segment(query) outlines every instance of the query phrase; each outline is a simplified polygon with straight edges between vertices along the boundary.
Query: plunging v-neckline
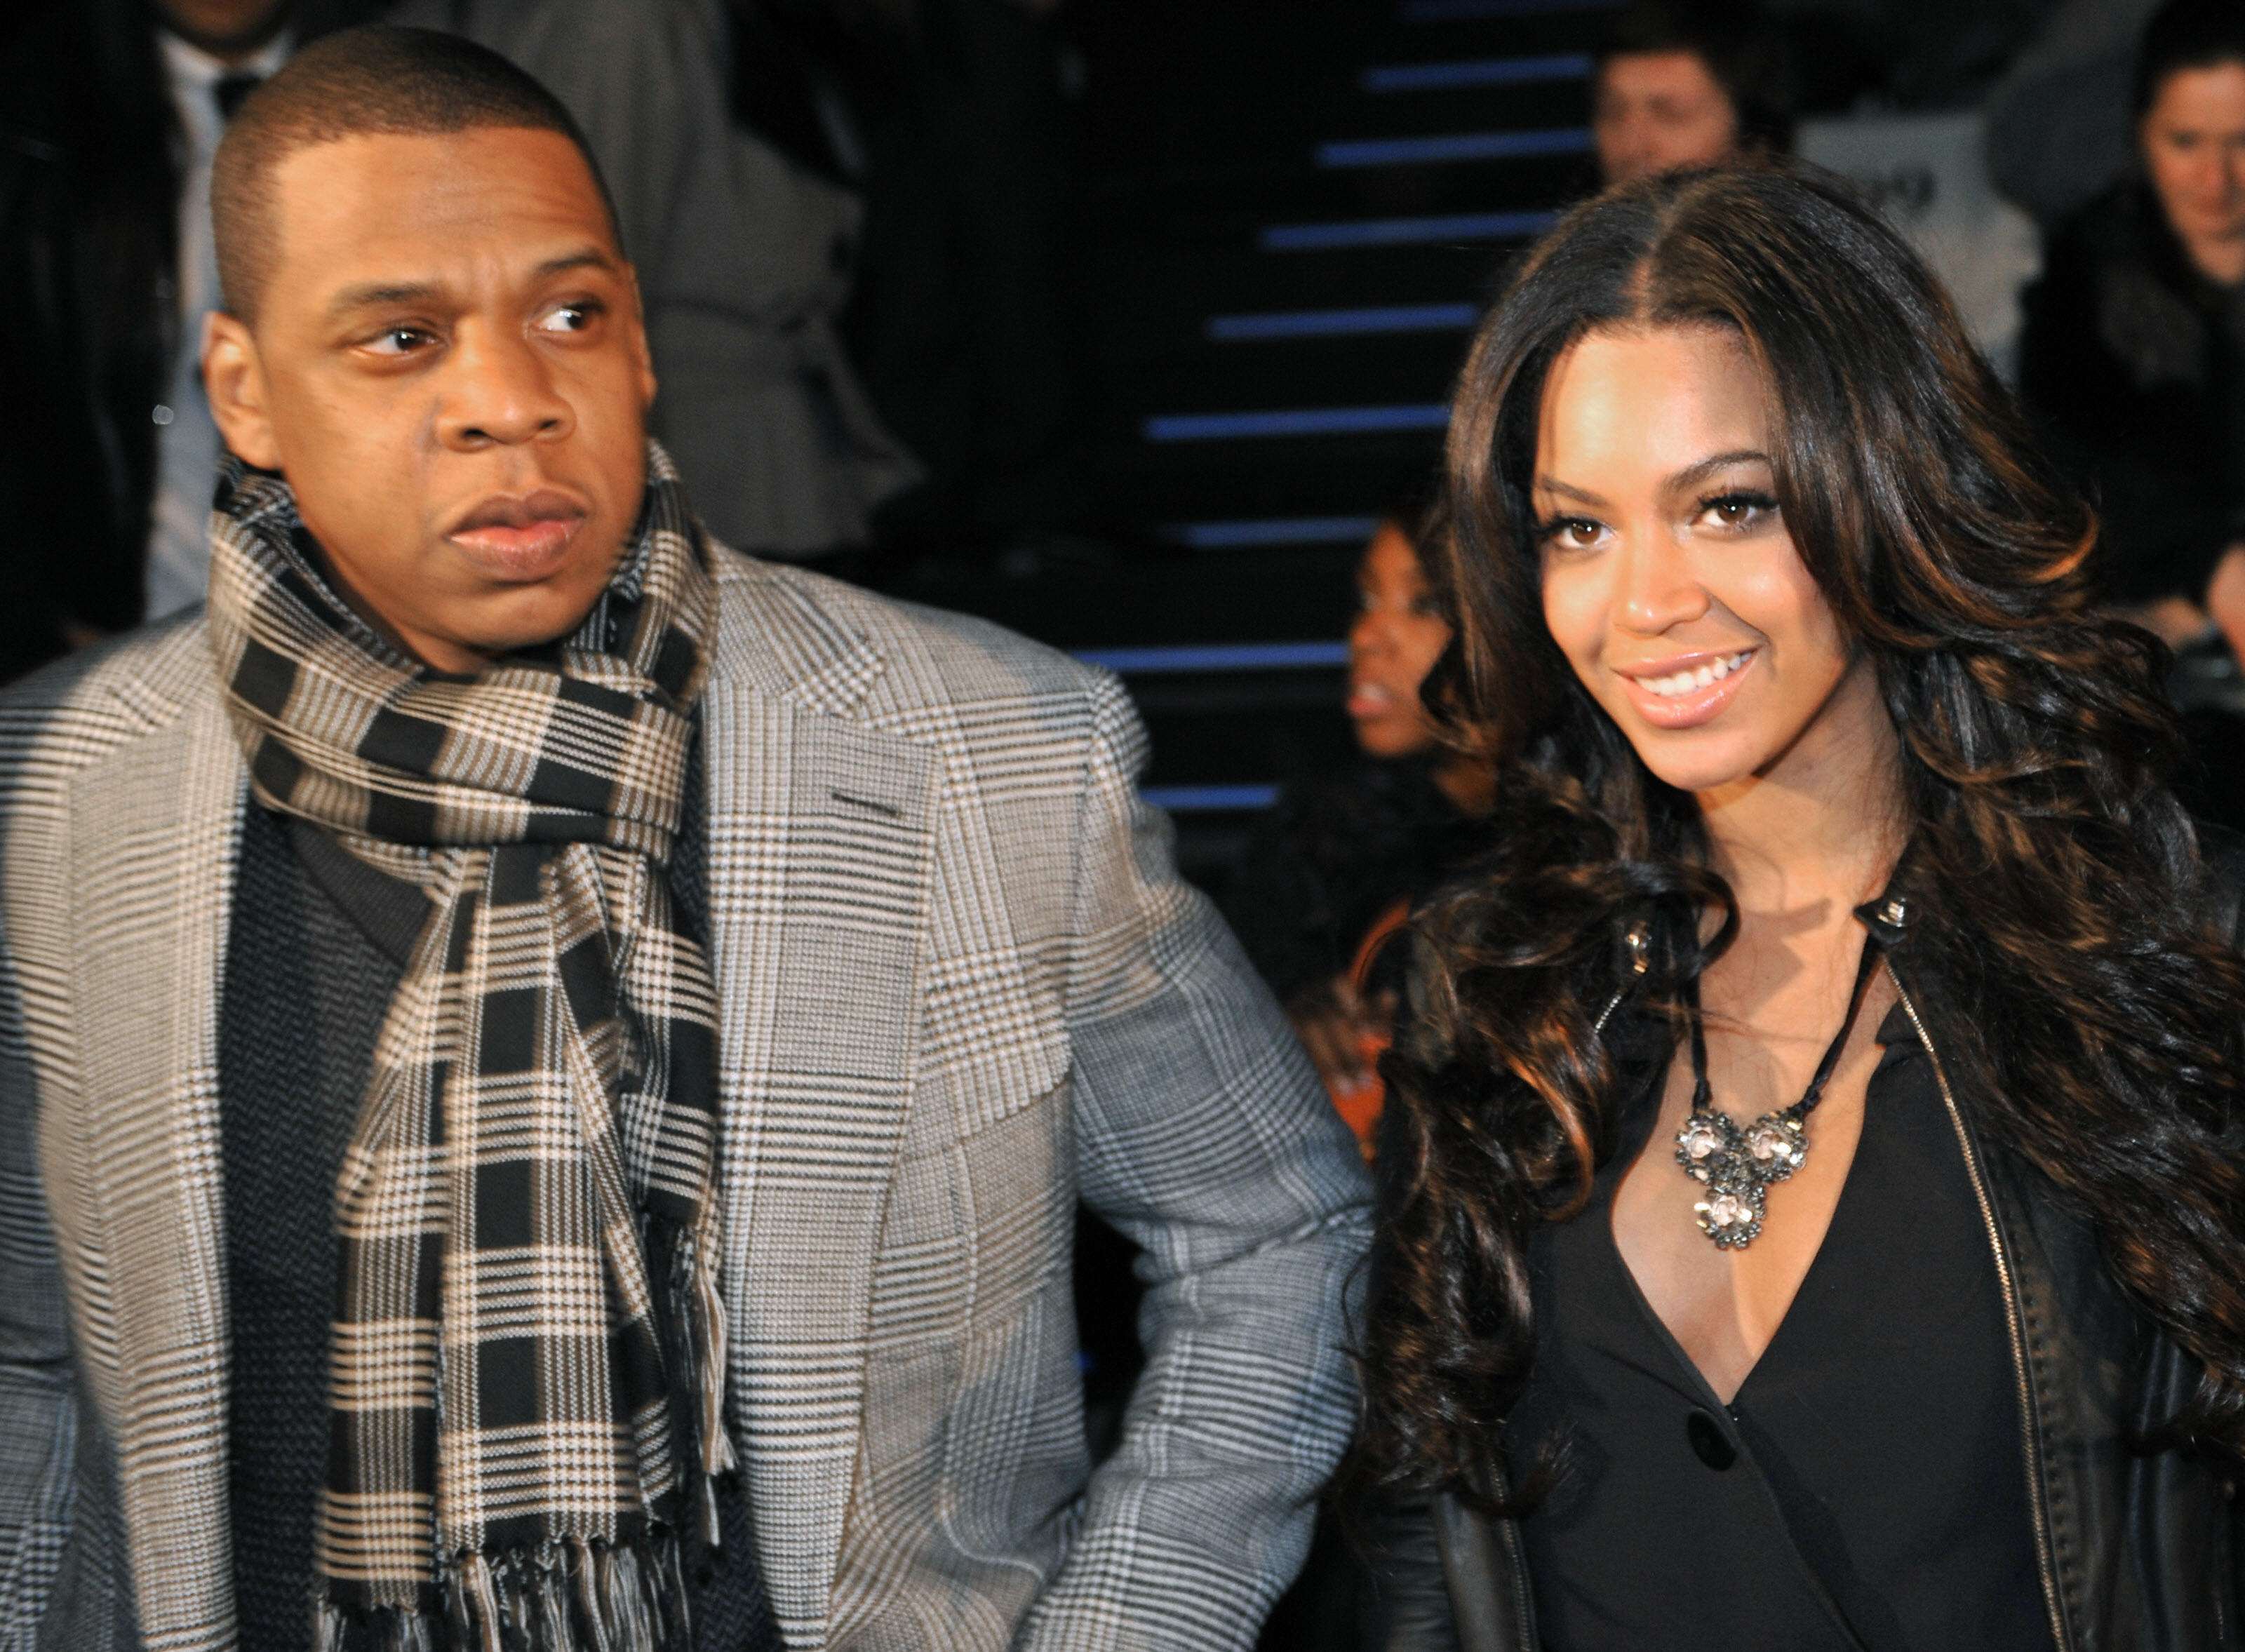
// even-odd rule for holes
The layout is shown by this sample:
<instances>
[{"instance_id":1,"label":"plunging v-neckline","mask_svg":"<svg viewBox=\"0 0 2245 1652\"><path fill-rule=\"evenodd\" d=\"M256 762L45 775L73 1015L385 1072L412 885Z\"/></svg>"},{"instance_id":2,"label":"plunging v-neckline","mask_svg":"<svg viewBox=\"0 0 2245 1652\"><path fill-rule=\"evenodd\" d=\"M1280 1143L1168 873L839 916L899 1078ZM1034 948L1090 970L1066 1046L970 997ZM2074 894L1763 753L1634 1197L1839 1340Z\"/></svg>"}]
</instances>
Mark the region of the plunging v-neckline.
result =
<instances>
[{"instance_id":1,"label":"plunging v-neckline","mask_svg":"<svg viewBox=\"0 0 2245 1652\"><path fill-rule=\"evenodd\" d=\"M1855 1192L1865 1135L1872 1127L1869 1090L1891 1047L1886 1037L1895 1006L1889 1006L1873 1034L1880 1053L1865 1076L1863 1107L1846 1173L1815 1247L1767 1337L1749 1362L1727 1400L1719 1396L1715 1385L1651 1301L1620 1243L1614 1224L1623 1186L1641 1166L1658 1175L1658 1165L1645 1166L1645 1157L1662 1145L1656 1141L1675 1053L1660 1064L1646 1125L1622 1165L1603 1213L1603 1242L1627 1285L1629 1296L1706 1404L1723 1411L1736 1408L1795 1317L1795 1310L1819 1275L1828 1270L1827 1261L1834 1232L1858 1199Z\"/></svg>"}]
</instances>

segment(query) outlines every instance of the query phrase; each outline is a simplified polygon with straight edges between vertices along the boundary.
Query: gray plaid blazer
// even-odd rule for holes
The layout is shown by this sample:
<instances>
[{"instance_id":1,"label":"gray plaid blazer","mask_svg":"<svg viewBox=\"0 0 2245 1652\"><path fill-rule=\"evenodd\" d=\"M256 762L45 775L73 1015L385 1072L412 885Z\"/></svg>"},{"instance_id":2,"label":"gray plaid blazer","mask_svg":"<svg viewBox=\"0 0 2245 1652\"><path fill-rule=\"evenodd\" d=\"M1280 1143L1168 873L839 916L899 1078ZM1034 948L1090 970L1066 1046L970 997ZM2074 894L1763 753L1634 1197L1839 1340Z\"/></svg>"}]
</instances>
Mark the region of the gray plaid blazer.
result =
<instances>
[{"instance_id":1,"label":"gray plaid blazer","mask_svg":"<svg viewBox=\"0 0 2245 1652\"><path fill-rule=\"evenodd\" d=\"M1364 1172L1295 1042L1210 906L1175 877L1163 820L1134 796L1144 737L1115 680L982 623L890 603L824 579L725 554L717 655L704 707L711 944L721 1005L732 1415L770 1589L790 1649L1243 1648L1305 1553L1311 1499L1341 1448L1353 1412L1343 1312L1368 1222ZM227 1360L215 1019L246 775L197 614L52 668L0 697L0 1647L225 1649L234 1641L226 1468ZM1078 1195L1144 1248L1146 1366L1116 1454L1092 1473L1081 1417L1068 1257Z\"/></svg>"}]
</instances>

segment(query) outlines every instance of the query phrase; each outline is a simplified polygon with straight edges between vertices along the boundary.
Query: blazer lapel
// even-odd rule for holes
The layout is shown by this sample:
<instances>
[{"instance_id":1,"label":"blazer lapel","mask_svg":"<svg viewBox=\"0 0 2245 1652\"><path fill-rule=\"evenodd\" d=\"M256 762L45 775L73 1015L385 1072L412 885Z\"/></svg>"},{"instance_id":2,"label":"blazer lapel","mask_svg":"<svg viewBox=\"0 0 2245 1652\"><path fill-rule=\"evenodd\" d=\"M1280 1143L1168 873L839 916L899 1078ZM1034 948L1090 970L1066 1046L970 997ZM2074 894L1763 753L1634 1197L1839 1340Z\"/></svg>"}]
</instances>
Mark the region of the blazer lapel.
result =
<instances>
[{"instance_id":1,"label":"blazer lapel","mask_svg":"<svg viewBox=\"0 0 2245 1652\"><path fill-rule=\"evenodd\" d=\"M81 1088L69 1101L78 1161L101 1238L114 1322L113 1350L87 1351L118 1440L123 1505L143 1643L177 1649L229 1646L234 1628L226 1470L227 1310L223 1284L216 1017L246 772L216 693L194 696L177 718L80 773L71 783L68 831L75 941L73 993Z\"/></svg>"},{"instance_id":2,"label":"blazer lapel","mask_svg":"<svg viewBox=\"0 0 2245 1652\"><path fill-rule=\"evenodd\" d=\"M704 701L709 784L710 946L719 999L732 1404L765 1583L790 1649L822 1646L859 1439L872 1267L910 1088L919 964L930 881L934 758L929 749L844 717L884 668L878 652L813 608L802 592L758 572L729 580L716 666Z\"/></svg>"}]
</instances>

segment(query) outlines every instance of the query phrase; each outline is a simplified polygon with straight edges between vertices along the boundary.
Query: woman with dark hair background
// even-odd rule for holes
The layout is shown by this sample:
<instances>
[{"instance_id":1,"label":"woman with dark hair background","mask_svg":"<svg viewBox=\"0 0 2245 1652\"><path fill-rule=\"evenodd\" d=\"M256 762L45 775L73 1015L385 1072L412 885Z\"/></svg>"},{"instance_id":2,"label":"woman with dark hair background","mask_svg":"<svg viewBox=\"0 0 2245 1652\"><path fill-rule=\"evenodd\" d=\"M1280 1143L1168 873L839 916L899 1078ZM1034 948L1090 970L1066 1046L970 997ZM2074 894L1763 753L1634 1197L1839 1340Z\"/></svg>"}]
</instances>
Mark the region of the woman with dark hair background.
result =
<instances>
[{"instance_id":1,"label":"woman with dark hair background","mask_svg":"<svg viewBox=\"0 0 2245 1652\"><path fill-rule=\"evenodd\" d=\"M2097 613L2083 570L2095 523L2035 455L2004 391L1912 254L1868 208L1814 178L1746 168L1654 178L1577 208L1535 253L1484 324L1462 380L1450 434L1455 701L1497 754L1487 856L1416 916L1412 1011L1388 1066L1382 1222L1363 1348L1367 1415L1351 1477L1380 1506L1374 1644L1391 1649L2050 1649L2235 1646L2238 1604L2228 1486L2245 1450L2245 1070L2234 855L2203 843L2163 782L2178 748L2154 638Z\"/></svg>"},{"instance_id":2,"label":"woman with dark hair background","mask_svg":"<svg viewBox=\"0 0 2245 1652\"><path fill-rule=\"evenodd\" d=\"M2185 653L2178 694L2229 685L2228 713L2245 712L2234 656L2245 651L2245 8L2233 0L2172 0L2149 20L2139 52L2133 97L2137 165L2056 235L2041 282L2029 291L2021 352L2021 394L2047 423L2055 448L2095 497L2105 524L2104 548L2092 573L2104 594ZM2245 758L2245 735L2228 730L2224 762ZM2214 804L2226 816L2245 816L2245 797Z\"/></svg>"},{"instance_id":3,"label":"woman with dark hair background","mask_svg":"<svg viewBox=\"0 0 2245 1652\"><path fill-rule=\"evenodd\" d=\"M1437 512L1414 501L1381 520L1356 568L1357 612L1349 629L1346 709L1363 762L1289 787L1250 838L1228 879L1224 911L1251 961L1280 1000L1343 1117L1368 1151L1385 1094L1374 1064L1392 1036L1397 947L1387 946L1415 898L1431 890L1468 850L1489 804L1488 767L1440 727L1421 697L1421 687L1453 634L1444 604L1426 570L1423 547L1444 531Z\"/></svg>"}]
</instances>

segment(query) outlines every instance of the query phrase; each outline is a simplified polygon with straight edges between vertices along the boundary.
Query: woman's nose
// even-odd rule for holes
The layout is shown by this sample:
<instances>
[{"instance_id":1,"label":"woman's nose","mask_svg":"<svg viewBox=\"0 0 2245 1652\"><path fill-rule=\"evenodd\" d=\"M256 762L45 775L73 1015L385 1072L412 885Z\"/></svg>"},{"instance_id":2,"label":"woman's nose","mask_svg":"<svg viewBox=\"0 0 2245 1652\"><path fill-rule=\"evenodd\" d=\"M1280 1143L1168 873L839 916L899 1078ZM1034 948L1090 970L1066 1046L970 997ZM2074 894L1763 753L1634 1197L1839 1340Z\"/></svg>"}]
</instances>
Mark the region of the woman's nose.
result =
<instances>
[{"instance_id":1,"label":"woman's nose","mask_svg":"<svg viewBox=\"0 0 2245 1652\"><path fill-rule=\"evenodd\" d=\"M1394 648L1393 624L1378 610L1367 608L1360 611L1351 624L1347 640L1351 656L1367 657L1385 653Z\"/></svg>"},{"instance_id":2,"label":"woman's nose","mask_svg":"<svg viewBox=\"0 0 2245 1652\"><path fill-rule=\"evenodd\" d=\"M1709 601L1681 547L1666 533L1654 533L1624 544L1615 561L1620 587L1613 607L1622 624L1629 629L1652 635L1704 614Z\"/></svg>"}]
</instances>

